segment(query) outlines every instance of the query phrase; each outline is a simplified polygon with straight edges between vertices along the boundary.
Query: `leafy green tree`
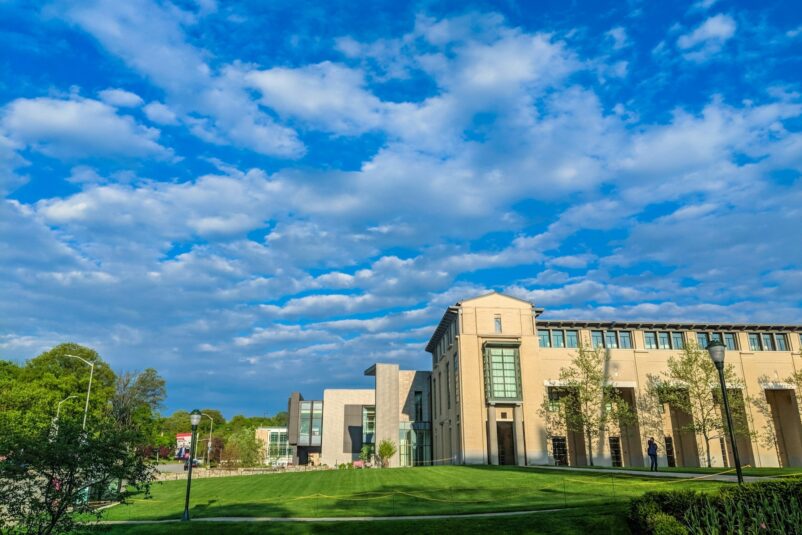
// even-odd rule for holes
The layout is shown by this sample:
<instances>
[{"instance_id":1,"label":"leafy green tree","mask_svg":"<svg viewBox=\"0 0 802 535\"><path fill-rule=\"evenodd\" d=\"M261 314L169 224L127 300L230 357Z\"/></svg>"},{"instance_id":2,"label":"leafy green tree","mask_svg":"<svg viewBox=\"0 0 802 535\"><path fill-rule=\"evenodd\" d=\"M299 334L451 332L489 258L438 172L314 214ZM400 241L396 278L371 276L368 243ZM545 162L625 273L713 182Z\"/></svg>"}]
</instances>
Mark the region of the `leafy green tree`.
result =
<instances>
[{"instance_id":1,"label":"leafy green tree","mask_svg":"<svg viewBox=\"0 0 802 535\"><path fill-rule=\"evenodd\" d=\"M75 532L77 516L100 515L87 504L88 491L105 493L105 499L126 500L131 488L147 490L154 476L153 468L138 449L133 447L142 439L134 429L119 428L110 418L88 420L86 431L82 430L82 416L60 417L58 427L42 426L36 430L22 429L7 421L0 424L0 450L6 454L0 464L0 531L46 534ZM124 479L130 486L122 489L114 484Z\"/></svg>"},{"instance_id":2,"label":"leafy green tree","mask_svg":"<svg viewBox=\"0 0 802 535\"><path fill-rule=\"evenodd\" d=\"M221 455L223 463L230 467L249 467L261 464L263 460L264 442L256 437L254 428L241 428L228 437Z\"/></svg>"},{"instance_id":3,"label":"leafy green tree","mask_svg":"<svg viewBox=\"0 0 802 535\"><path fill-rule=\"evenodd\" d=\"M706 463L708 467L712 466L712 459L709 442L727 432L726 424L720 404L721 390L718 371L705 350L700 348L695 344L689 343L677 357L669 357L667 365L668 370L662 373L662 380L655 385L659 398L691 416L691 422L682 429L703 436ZM739 395L729 395L735 434L748 434L743 397ZM724 371L725 380L729 390L741 392L742 384L735 374L733 365L727 364Z\"/></svg>"},{"instance_id":4,"label":"leafy green tree","mask_svg":"<svg viewBox=\"0 0 802 535\"><path fill-rule=\"evenodd\" d=\"M561 385L567 394L563 397L564 412L562 417L568 430L584 434L586 453L590 466L594 465L593 453L596 449L599 439L611 424L627 425L635 421L635 413L617 388L613 386L608 376L609 355L601 348L590 349L588 345L580 343L569 366L561 369L559 376Z\"/></svg>"},{"instance_id":5,"label":"leafy green tree","mask_svg":"<svg viewBox=\"0 0 802 535\"><path fill-rule=\"evenodd\" d=\"M371 444L364 444L360 451L359 457L362 462L366 464L371 462L372 457L373 459L374 446Z\"/></svg>"},{"instance_id":6,"label":"leafy green tree","mask_svg":"<svg viewBox=\"0 0 802 535\"><path fill-rule=\"evenodd\" d=\"M387 468L389 465L390 461L397 451L396 445L394 441L387 439L381 441L378 447L378 456L380 460L382 467Z\"/></svg>"}]
</instances>

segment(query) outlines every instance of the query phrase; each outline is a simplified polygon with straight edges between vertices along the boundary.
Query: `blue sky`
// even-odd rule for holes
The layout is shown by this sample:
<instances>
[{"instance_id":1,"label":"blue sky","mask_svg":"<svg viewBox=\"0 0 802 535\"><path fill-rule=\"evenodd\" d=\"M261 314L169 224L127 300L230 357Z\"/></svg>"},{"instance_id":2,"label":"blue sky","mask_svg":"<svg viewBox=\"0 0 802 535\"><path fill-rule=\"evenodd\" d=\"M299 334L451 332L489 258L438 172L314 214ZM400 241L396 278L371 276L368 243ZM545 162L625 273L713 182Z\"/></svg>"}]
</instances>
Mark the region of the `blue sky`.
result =
<instances>
[{"instance_id":1,"label":"blue sky","mask_svg":"<svg viewBox=\"0 0 802 535\"><path fill-rule=\"evenodd\" d=\"M481 2L429 3L330 1L317 3L184 1L173 3L138 1L23 3L0 1L0 358L23 361L64 340L94 346L117 370L155 367L168 379L168 410L218 406L226 415L271 413L284 408L291 389L318 397L324 387L367 387L362 371L377 360L426 369L425 342L448 304L491 290L504 291L546 308L546 317L802 323L802 9L798 2Z\"/></svg>"}]
</instances>

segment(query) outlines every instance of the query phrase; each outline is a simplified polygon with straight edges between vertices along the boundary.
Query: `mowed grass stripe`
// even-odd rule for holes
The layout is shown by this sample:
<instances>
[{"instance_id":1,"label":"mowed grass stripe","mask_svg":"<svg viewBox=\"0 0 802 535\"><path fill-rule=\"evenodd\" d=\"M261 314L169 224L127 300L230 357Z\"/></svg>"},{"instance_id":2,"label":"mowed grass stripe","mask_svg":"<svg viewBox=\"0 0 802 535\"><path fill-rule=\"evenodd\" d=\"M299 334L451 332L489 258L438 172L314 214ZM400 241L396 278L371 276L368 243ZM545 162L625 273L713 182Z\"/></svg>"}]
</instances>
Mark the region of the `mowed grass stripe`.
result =
<instances>
[{"instance_id":1,"label":"mowed grass stripe","mask_svg":"<svg viewBox=\"0 0 802 535\"><path fill-rule=\"evenodd\" d=\"M535 468L495 467L439 466L382 470L340 470L201 479L192 482L191 514L195 517L256 517L393 516L527 510L607 504L625 501L646 491L673 488L716 489L721 483L702 481L677 481L651 479L634 476L540 470ZM105 512L104 518L110 520L153 520L179 518L182 512L186 481L172 481L153 485L153 500L137 496L130 504L113 507Z\"/></svg>"}]
</instances>

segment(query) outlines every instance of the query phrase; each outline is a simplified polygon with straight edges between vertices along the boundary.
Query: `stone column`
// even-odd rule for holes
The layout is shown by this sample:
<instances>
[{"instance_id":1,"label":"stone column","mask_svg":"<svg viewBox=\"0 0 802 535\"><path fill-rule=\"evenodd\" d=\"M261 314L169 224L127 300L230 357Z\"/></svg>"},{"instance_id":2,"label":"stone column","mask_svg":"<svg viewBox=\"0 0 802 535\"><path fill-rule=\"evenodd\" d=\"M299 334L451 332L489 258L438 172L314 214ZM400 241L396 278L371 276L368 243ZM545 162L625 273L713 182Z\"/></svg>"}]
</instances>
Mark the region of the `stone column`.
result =
<instances>
[{"instance_id":1,"label":"stone column","mask_svg":"<svg viewBox=\"0 0 802 535\"><path fill-rule=\"evenodd\" d=\"M489 434L488 441L489 439L489 449L490 453L489 464L494 465L499 465L498 452L497 427L495 405L488 405L487 409Z\"/></svg>"},{"instance_id":2,"label":"stone column","mask_svg":"<svg viewBox=\"0 0 802 535\"><path fill-rule=\"evenodd\" d=\"M523 423L523 411L521 405L516 405L513 412L514 420L514 435L516 455L516 464L523 467L526 463L526 458Z\"/></svg>"}]
</instances>

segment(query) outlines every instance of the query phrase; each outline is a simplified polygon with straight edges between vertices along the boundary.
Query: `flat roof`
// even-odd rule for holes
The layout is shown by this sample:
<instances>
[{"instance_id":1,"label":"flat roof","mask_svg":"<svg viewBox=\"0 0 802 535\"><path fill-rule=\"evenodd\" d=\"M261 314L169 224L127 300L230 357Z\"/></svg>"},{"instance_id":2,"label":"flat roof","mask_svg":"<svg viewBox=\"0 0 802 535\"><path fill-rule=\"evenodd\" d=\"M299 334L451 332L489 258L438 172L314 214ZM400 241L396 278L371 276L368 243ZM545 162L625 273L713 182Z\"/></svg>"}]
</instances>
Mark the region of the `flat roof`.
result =
<instances>
[{"instance_id":1,"label":"flat roof","mask_svg":"<svg viewBox=\"0 0 802 535\"><path fill-rule=\"evenodd\" d=\"M802 324L740 323L729 323L690 321L665 322L645 321L624 321L610 320L606 321L566 320L559 319L549 320L537 319L537 325L544 327L563 327L611 329L652 329L675 330L728 331L779 331L802 332Z\"/></svg>"}]
</instances>

